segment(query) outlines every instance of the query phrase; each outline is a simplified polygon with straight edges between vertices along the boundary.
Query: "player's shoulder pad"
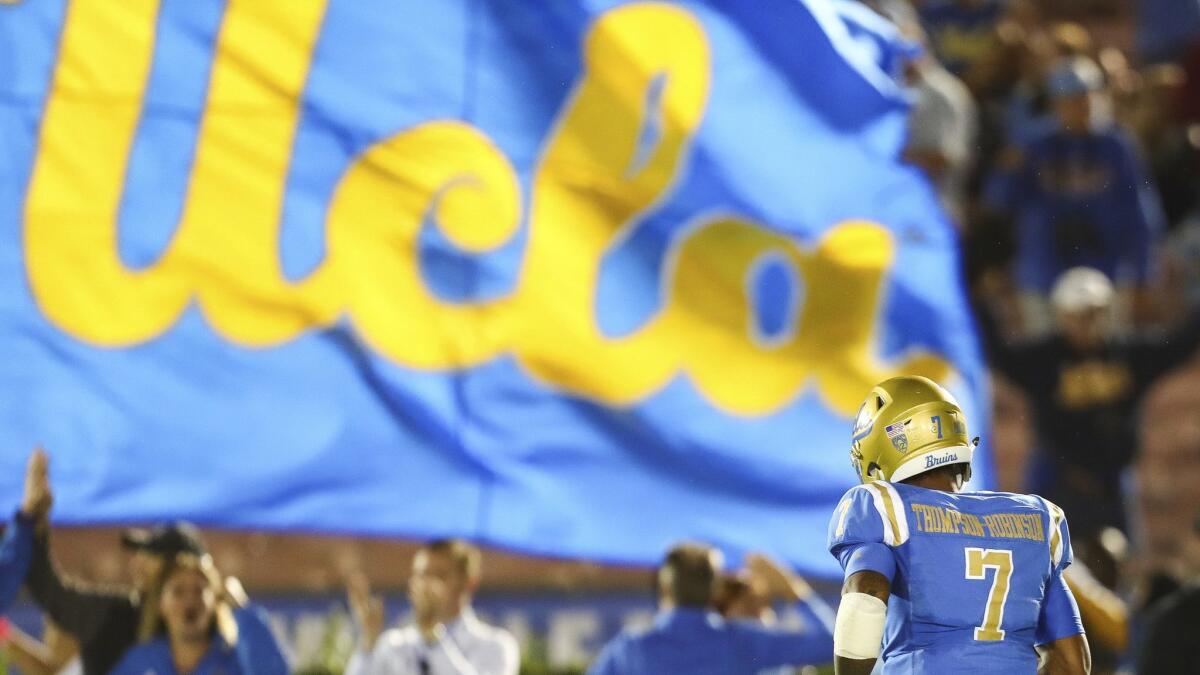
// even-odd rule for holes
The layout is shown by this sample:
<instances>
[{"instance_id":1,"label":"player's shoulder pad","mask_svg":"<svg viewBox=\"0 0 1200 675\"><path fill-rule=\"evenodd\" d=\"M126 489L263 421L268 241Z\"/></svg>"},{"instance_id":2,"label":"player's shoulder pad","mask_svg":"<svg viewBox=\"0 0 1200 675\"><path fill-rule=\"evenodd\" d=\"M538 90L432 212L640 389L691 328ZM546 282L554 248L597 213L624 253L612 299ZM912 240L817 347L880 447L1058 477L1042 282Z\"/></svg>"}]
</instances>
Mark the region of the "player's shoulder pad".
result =
<instances>
[{"instance_id":1,"label":"player's shoulder pad","mask_svg":"<svg viewBox=\"0 0 1200 675\"><path fill-rule=\"evenodd\" d=\"M1065 555L1069 559L1070 543L1065 512L1055 504L1046 498L1036 495L1030 495L1028 498L1037 502L1047 517L1047 533L1050 551L1051 562L1056 567L1062 563Z\"/></svg>"},{"instance_id":2,"label":"player's shoulder pad","mask_svg":"<svg viewBox=\"0 0 1200 675\"><path fill-rule=\"evenodd\" d=\"M909 530L902 497L893 485L882 480L856 486L847 491L836 508L830 523L829 542L831 551L840 544L879 542L895 547L905 543L909 537Z\"/></svg>"}]
</instances>

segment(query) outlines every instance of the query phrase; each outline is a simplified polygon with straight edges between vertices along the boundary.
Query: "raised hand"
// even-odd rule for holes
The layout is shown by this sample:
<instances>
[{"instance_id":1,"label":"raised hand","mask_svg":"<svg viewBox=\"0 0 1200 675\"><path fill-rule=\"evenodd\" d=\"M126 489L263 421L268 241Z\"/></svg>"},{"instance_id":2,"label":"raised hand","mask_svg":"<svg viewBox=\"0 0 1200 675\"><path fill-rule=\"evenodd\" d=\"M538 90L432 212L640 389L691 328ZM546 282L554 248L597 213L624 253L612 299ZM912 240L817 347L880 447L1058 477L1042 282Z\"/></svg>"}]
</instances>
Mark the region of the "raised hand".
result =
<instances>
[{"instance_id":1,"label":"raised hand","mask_svg":"<svg viewBox=\"0 0 1200 675\"><path fill-rule=\"evenodd\" d=\"M745 560L746 568L752 577L760 579L766 583L770 595L774 597L780 597L793 602L805 599L811 596L813 591L807 582L782 564L762 554L752 553L746 556Z\"/></svg>"},{"instance_id":2,"label":"raised hand","mask_svg":"<svg viewBox=\"0 0 1200 675\"><path fill-rule=\"evenodd\" d=\"M249 604L249 598L242 584L238 578L233 576L224 577L224 598L227 603L233 607L244 607Z\"/></svg>"},{"instance_id":3,"label":"raised hand","mask_svg":"<svg viewBox=\"0 0 1200 675\"><path fill-rule=\"evenodd\" d=\"M350 576L347 583L348 599L353 617L361 632L362 648L367 651L371 651L383 630L384 622L384 609L382 600L378 597L371 594L370 582L364 573L358 572Z\"/></svg>"},{"instance_id":4,"label":"raised hand","mask_svg":"<svg viewBox=\"0 0 1200 675\"><path fill-rule=\"evenodd\" d=\"M53 501L53 497L48 478L48 457L44 450L38 448L33 451L28 461L25 479L24 494L21 505L21 510L24 515L35 521L43 521L48 515Z\"/></svg>"}]
</instances>

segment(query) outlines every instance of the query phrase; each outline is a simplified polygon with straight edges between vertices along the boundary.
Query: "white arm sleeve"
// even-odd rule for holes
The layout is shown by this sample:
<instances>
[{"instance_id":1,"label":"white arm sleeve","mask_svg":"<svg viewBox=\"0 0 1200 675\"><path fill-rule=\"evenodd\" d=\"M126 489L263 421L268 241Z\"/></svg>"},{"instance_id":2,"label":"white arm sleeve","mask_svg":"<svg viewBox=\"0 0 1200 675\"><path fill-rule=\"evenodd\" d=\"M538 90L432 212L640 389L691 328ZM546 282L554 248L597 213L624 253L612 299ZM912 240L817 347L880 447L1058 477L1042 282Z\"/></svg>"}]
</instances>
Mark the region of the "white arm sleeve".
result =
<instances>
[{"instance_id":1,"label":"white arm sleeve","mask_svg":"<svg viewBox=\"0 0 1200 675\"><path fill-rule=\"evenodd\" d=\"M887 605L881 600L868 594L853 592L842 596L836 618L834 634L834 654L841 657L860 660L879 658L886 616Z\"/></svg>"}]
</instances>

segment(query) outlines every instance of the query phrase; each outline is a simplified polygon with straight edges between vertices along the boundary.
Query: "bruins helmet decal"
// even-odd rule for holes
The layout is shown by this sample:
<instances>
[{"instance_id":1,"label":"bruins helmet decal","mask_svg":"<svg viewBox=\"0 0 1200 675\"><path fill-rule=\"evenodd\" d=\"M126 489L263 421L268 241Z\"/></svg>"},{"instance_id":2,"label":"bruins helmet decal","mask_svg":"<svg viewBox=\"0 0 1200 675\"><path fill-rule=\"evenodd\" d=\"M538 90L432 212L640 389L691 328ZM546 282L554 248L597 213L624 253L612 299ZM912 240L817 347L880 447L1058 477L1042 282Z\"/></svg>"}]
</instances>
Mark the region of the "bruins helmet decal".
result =
<instances>
[{"instance_id":1,"label":"bruins helmet decal","mask_svg":"<svg viewBox=\"0 0 1200 675\"><path fill-rule=\"evenodd\" d=\"M970 462L975 444L968 438L965 417L954 397L941 386L926 378L915 376L900 376L881 382L869 393L856 416L852 438L851 462L862 483L877 480L900 481L944 465Z\"/></svg>"}]
</instances>

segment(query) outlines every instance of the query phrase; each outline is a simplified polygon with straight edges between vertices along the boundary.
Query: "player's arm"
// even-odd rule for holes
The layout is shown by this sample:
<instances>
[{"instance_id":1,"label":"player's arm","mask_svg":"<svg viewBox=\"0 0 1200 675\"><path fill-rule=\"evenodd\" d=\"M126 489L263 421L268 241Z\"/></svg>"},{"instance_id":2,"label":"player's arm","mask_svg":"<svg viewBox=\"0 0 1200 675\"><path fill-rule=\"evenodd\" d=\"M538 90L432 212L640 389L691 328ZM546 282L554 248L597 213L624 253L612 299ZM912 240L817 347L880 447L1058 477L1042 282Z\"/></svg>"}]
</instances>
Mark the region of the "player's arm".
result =
<instances>
[{"instance_id":1,"label":"player's arm","mask_svg":"<svg viewBox=\"0 0 1200 675\"><path fill-rule=\"evenodd\" d=\"M886 501L892 499L891 489L883 485L853 487L843 498L831 519L829 534L829 550L839 561L844 570L845 580L834 626L835 672L839 675L870 674L881 652L887 605L896 566L893 546L902 543L900 523L889 514ZM892 512L903 512L893 504Z\"/></svg>"},{"instance_id":2,"label":"player's arm","mask_svg":"<svg viewBox=\"0 0 1200 675\"><path fill-rule=\"evenodd\" d=\"M845 581L835 627L835 675L870 675L878 658L886 615L887 601L890 595L890 580L881 573L873 570L862 570L852 574Z\"/></svg>"},{"instance_id":3,"label":"player's arm","mask_svg":"<svg viewBox=\"0 0 1200 675\"><path fill-rule=\"evenodd\" d=\"M1041 659L1038 675L1088 675L1091 667L1090 649L1083 628L1079 609L1074 597L1062 576L1061 568L1056 570L1048 584L1037 631L1038 648Z\"/></svg>"},{"instance_id":4,"label":"player's arm","mask_svg":"<svg viewBox=\"0 0 1200 675\"><path fill-rule=\"evenodd\" d=\"M1052 569L1043 600L1036 635L1036 640L1041 658L1038 675L1088 675L1091 667L1090 649L1084 631L1079 607L1064 578L1064 572L1071 564L1073 556L1068 525L1062 510L1050 502L1046 502L1051 520L1050 535L1050 560Z\"/></svg>"},{"instance_id":5,"label":"player's arm","mask_svg":"<svg viewBox=\"0 0 1200 675\"><path fill-rule=\"evenodd\" d=\"M1040 646L1041 660L1038 671L1038 675L1089 675L1091 671L1091 658L1090 651L1085 634L1077 634Z\"/></svg>"}]
</instances>

